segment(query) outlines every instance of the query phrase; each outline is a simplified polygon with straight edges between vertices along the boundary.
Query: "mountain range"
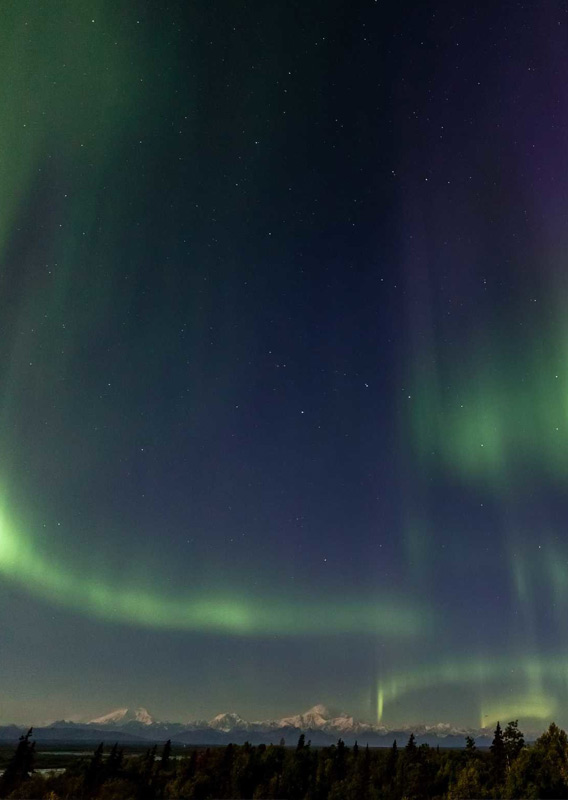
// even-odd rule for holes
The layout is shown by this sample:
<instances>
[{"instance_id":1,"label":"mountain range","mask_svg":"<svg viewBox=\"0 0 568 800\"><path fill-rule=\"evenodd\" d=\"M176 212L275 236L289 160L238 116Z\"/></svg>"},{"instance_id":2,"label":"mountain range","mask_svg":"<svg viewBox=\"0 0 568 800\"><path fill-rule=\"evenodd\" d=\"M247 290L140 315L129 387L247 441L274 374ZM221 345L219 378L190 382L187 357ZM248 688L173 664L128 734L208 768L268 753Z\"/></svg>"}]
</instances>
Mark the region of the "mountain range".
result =
<instances>
[{"instance_id":1,"label":"mountain range","mask_svg":"<svg viewBox=\"0 0 568 800\"><path fill-rule=\"evenodd\" d=\"M279 719L250 722L233 713L219 714L209 721L197 720L184 723L156 721L145 708L120 708L85 722L56 721L46 726L34 728L34 738L37 742L82 743L115 742L138 744L164 742L170 738L175 745L224 745L230 743L241 744L247 741L252 744L285 742L289 746L295 745L301 733L316 746L325 746L336 743L340 737L349 746L357 741L360 746L390 747L395 738L400 746L405 744L411 732L415 734L417 743L450 747L463 747L467 735L472 736L481 747L490 745L493 736L492 731L461 728L445 723L434 725L418 725L393 729L357 721L344 713L335 715L322 705L317 705L304 713ZM16 725L0 726L0 741L15 741L25 729Z\"/></svg>"}]
</instances>

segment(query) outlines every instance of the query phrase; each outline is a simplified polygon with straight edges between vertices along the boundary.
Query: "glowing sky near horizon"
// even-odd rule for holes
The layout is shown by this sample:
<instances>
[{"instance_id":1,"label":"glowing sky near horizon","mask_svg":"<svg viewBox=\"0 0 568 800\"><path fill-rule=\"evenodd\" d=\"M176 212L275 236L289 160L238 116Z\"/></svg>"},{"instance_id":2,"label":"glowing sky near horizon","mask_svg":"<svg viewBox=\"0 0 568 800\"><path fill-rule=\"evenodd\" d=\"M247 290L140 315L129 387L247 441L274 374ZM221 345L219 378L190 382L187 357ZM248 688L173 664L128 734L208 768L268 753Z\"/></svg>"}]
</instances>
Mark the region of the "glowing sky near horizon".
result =
<instances>
[{"instance_id":1,"label":"glowing sky near horizon","mask_svg":"<svg viewBox=\"0 0 568 800\"><path fill-rule=\"evenodd\" d=\"M155 9L140 0L97 0L81 10L71 0L9 1L0 10L0 96L6 112L0 132L0 675L4 692L0 723L101 715L116 705L144 705L158 717L187 719L232 710L249 719L290 714L320 702L382 725L443 721L484 727L506 716L533 726L568 722L568 640L564 623L568 598L568 270L568 95L568 18L561 4L476 10L467 5L322 2L207 6L168 0ZM167 697L155 677L167 669Z\"/></svg>"}]
</instances>

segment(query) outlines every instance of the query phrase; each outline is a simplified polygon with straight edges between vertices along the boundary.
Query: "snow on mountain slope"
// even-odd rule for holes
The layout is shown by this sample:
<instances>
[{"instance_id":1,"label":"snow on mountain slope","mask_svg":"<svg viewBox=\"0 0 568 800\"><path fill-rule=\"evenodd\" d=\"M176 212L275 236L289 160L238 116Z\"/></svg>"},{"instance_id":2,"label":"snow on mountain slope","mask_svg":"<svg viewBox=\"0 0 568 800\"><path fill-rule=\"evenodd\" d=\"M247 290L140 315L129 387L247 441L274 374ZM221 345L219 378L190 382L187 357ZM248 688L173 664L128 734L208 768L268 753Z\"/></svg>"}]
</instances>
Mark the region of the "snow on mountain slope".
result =
<instances>
[{"instance_id":1,"label":"snow on mountain slope","mask_svg":"<svg viewBox=\"0 0 568 800\"><path fill-rule=\"evenodd\" d=\"M400 739L413 731L419 740L431 743L442 742L449 746L461 746L467 734L486 739L487 731L476 731L446 723L430 724L404 725L394 730L364 722L360 722L345 713L335 714L323 705L319 704L302 713L278 719L249 722L233 712L219 714L209 721L195 720L184 723L163 723L155 721L145 708L121 708L81 725L74 723L58 723L58 729L67 731L70 736L88 732L91 726L117 731L150 740L176 739L180 741L213 743L253 741L277 741L281 738L289 739L297 736L304 731L314 743L325 745L342 738L347 742L369 742L377 746L389 746L393 735Z\"/></svg>"},{"instance_id":2,"label":"snow on mountain slope","mask_svg":"<svg viewBox=\"0 0 568 800\"><path fill-rule=\"evenodd\" d=\"M288 726L303 729L321 729L327 725L331 717L330 713L326 707L320 704L315 706L303 713L289 717L286 717L279 720L279 725L283 727Z\"/></svg>"},{"instance_id":3,"label":"snow on mountain slope","mask_svg":"<svg viewBox=\"0 0 568 800\"><path fill-rule=\"evenodd\" d=\"M244 720L238 715L234 713L224 713L216 716L208 722L209 727L215 730L227 732L236 728L241 729L248 728L250 724Z\"/></svg>"},{"instance_id":4,"label":"snow on mountain slope","mask_svg":"<svg viewBox=\"0 0 568 800\"><path fill-rule=\"evenodd\" d=\"M124 725L131 722L136 722L147 726L155 723L155 721L150 715L146 709L140 707L135 709L123 708L118 709L107 714L89 721L89 724L106 725Z\"/></svg>"},{"instance_id":5,"label":"snow on mountain slope","mask_svg":"<svg viewBox=\"0 0 568 800\"><path fill-rule=\"evenodd\" d=\"M343 733L350 734L369 730L372 726L364 723L356 722L353 717L343 713L335 716L324 706L320 704L313 707L307 711L301 714L284 718L278 721L278 725L281 727L289 726L304 730L320 730L332 733Z\"/></svg>"}]
</instances>

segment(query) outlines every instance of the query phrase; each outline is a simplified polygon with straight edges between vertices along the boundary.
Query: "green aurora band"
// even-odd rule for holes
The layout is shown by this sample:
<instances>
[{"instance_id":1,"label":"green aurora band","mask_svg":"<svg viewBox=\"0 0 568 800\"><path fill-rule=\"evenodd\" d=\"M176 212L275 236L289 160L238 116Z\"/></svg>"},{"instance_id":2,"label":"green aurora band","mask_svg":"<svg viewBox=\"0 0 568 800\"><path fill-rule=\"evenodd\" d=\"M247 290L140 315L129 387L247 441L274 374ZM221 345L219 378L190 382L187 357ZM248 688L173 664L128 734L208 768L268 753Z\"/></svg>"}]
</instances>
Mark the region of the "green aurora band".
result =
<instances>
[{"instance_id":1,"label":"green aurora band","mask_svg":"<svg viewBox=\"0 0 568 800\"><path fill-rule=\"evenodd\" d=\"M459 356L440 347L429 348L420 358L415 357L409 408L410 445L424 464L436 464L459 475L464 482L483 486L501 495L510 491L512 485L523 485L523 470L538 470L543 477L562 483L568 476L568 375L564 367L568 360L568 336L559 338L542 326L539 334L510 352L503 345L507 335L496 330L490 341L475 335L465 344Z\"/></svg>"},{"instance_id":2,"label":"green aurora band","mask_svg":"<svg viewBox=\"0 0 568 800\"><path fill-rule=\"evenodd\" d=\"M229 594L197 599L189 597L169 597L137 587L119 587L95 577L86 577L53 562L53 557L41 555L36 543L17 532L4 515L0 519L0 574L30 592L81 613L110 621L156 628L230 633L237 635L369 634L401 638L423 634L429 626L426 616L402 607L397 599L369 602L319 603L311 603L307 614L304 603L277 603L240 599Z\"/></svg>"},{"instance_id":3,"label":"green aurora band","mask_svg":"<svg viewBox=\"0 0 568 800\"><path fill-rule=\"evenodd\" d=\"M125 196L132 199L138 149L157 129L163 137L160 109L174 89L167 75L176 58L175 47L156 38L149 48L143 25L127 24L119 6L104 0L92 0L87 13L71 0L24 0L4 4L0 12L1 100L6 113L0 132L0 149L10 156L0 161L0 258L5 259L27 205L32 207L46 174L53 176L45 227L37 231L38 252L31 255L47 268L23 293L5 340L10 349L0 405L2 470L11 475L18 450L13 414L26 392L50 404L52 388L71 368L112 307L116 282L123 272L114 247L136 218L120 215L107 187L124 185ZM418 457L424 476L456 476L467 487L502 500L506 557L526 636L515 643L522 656L473 658L422 665L381 678L376 698L379 721L402 698L437 687L468 687L497 696L495 687L515 675L514 694L479 701L480 725L511 716L550 721L568 688L568 659L537 654L538 588L547 585L560 639L568 596L568 558L552 522L544 532L523 528L520 500L528 472L564 485L568 475L568 335L562 303L567 287L545 286L552 320L532 318L517 342L509 343L512 326L495 322L465 335L454 350L432 335L415 340L407 380L406 423L401 437ZM88 574L21 531L35 528L14 523L6 508L0 515L0 577L28 593L90 617L154 629L227 633L240 636L361 634L408 641L442 631L440 619L433 620L424 603L411 605L402 593L356 600L301 602L252 597L236 591L173 596L145 588L141 578L119 585L93 566ZM420 494L414 486L414 505L406 533L406 557L412 587L420 586L420 597L429 597L437 578L430 540L436 533L424 514ZM79 472L104 468L104 450L99 464L75 465L83 450L80 443L64 460ZM446 563L448 570L463 562L463 542L456 537L454 564ZM37 320L48 318L50 334L36 335ZM193 123L191 103L185 103L179 119ZM544 549L537 562L534 556L536 534ZM140 78L149 74L156 76L157 87ZM62 407L61 418L71 417L73 408ZM187 314L192 320L200 313L197 304ZM559 258L550 247L550 262ZM151 561L144 568L152 575Z\"/></svg>"},{"instance_id":4,"label":"green aurora band","mask_svg":"<svg viewBox=\"0 0 568 800\"><path fill-rule=\"evenodd\" d=\"M115 245L135 218L118 214L108 184L122 189L131 202L138 149L158 131L164 136L160 111L176 88L170 80L170 70L176 62L176 43L154 31L149 43L147 26L137 24L136 16L105 0L93 0L87 12L71 0L48 1L40 6L33 0L5 4L0 12L0 63L4 77L1 96L3 107L11 110L0 131L1 152L11 154L0 166L0 258L5 259L21 218L40 192L44 176L49 175L49 216L37 235L44 271L37 283L26 288L16 310L0 411L3 469L11 474L18 441L13 432L14 411L27 393L51 403L52 382L64 379L102 325L112 306L117 279L124 280ZM43 550L35 538L24 535L5 510L0 525L0 576L33 594L85 614L112 621L157 628L228 632L241 635L361 633L405 638L422 635L429 628L428 612L413 610L396 596L343 602L311 603L307 614L305 604L238 598L230 591L208 598L169 597L142 587L141 579L120 588L92 565L90 574ZM184 125L192 125L194 111L187 103L179 113ZM71 418L77 410L73 407L62 410L62 417ZM38 319L46 323L41 337L37 335ZM80 445L69 461L83 458ZM33 366L34 373L22 369L22 364ZM143 78L150 74L155 77L152 85ZM151 564L145 564L145 572L152 573Z\"/></svg>"},{"instance_id":5,"label":"green aurora band","mask_svg":"<svg viewBox=\"0 0 568 800\"><path fill-rule=\"evenodd\" d=\"M0 161L0 253L3 253L20 209L30 196L40 173L52 162L62 159L79 167L85 165L92 181L102 182L99 174L122 139L134 134L132 127L136 120L135 111L146 90L140 81L137 70L144 61L143 43L133 36L125 37L121 29L120 11L105 0L94 0L89 7L89 13L78 13L77 5L70 0L39 4L29 0L18 3L4 3L0 12L0 63L3 77L0 94L3 109L9 109L0 133L1 152L10 156ZM98 216L97 199L85 191L77 209L83 216L83 227ZM69 234L68 245L78 235L76 230ZM67 25L69 36L60 35Z\"/></svg>"},{"instance_id":6,"label":"green aurora band","mask_svg":"<svg viewBox=\"0 0 568 800\"><path fill-rule=\"evenodd\" d=\"M436 688L453 686L480 690L482 694L497 683L506 683L509 687L505 696L499 695L497 700L481 700L479 725L484 727L497 721L515 717L533 720L551 720L560 707L556 697L568 689L568 657L561 655L545 657L541 655L497 657L486 655L458 661L448 661L429 665L423 664L415 670L401 671L379 681L377 689L377 715L379 722L383 720L388 706L415 692L425 692Z\"/></svg>"},{"instance_id":7,"label":"green aurora band","mask_svg":"<svg viewBox=\"0 0 568 800\"><path fill-rule=\"evenodd\" d=\"M405 535L408 563L420 564L417 577L428 592L433 586L426 569L435 570L424 555L436 535L431 522L419 516L431 485L460 484L467 500L492 509L486 528L500 534L490 558L503 556L509 572L509 584L496 590L511 601L513 616L503 632L510 655L472 652L470 659L448 660L442 652L438 661L422 663L414 670L394 670L377 681L377 716L380 722L403 707L420 706L420 693L443 694L453 688L473 695L481 728L517 718L541 724L562 716L568 689L568 656L542 652L542 629L554 626L558 651L565 642L565 611L568 600L568 559L564 526L559 524L553 503L535 519L530 503L552 486L552 495L564 490L568 474L568 331L561 303L567 291L552 278L545 280L540 305L531 306L530 313L520 307L504 321L493 318L477 330L465 327L443 337L432 325L421 343L414 337L409 367L402 439L419 464L418 491L413 498L414 510ZM461 569L467 582L469 569L484 574L483 554L468 542L472 530L454 536L447 549L453 555L453 564L446 558L444 569ZM536 308L546 307L548 316L539 318ZM517 329L516 341L509 331Z\"/></svg>"}]
</instances>

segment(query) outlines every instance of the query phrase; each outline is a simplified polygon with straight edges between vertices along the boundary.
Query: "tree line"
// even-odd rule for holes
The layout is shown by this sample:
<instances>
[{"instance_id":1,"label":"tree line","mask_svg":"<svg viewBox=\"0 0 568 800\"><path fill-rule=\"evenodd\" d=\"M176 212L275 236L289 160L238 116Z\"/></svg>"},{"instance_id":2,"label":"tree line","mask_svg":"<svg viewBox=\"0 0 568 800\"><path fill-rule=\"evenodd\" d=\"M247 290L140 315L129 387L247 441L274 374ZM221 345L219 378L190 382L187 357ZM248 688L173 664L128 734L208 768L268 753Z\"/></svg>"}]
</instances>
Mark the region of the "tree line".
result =
<instances>
[{"instance_id":1,"label":"tree line","mask_svg":"<svg viewBox=\"0 0 568 800\"><path fill-rule=\"evenodd\" d=\"M154 746L141 755L129 756L116 743L106 752L102 742L89 759L79 759L62 774L41 774L34 771L35 747L32 728L20 739L12 758L0 779L0 798L33 798L39 800L151 800L165 798L225 799L249 798L283 800L463 800L469 798L568 798L568 736L554 723L533 744L527 745L516 721L511 721L503 730L498 722L491 747L480 751L472 738L467 736L464 749L443 749L417 743L413 733L401 748L395 740L391 748L375 749L348 746L341 740L329 747L315 748L301 735L295 748L278 745L232 745L216 748L195 748L185 758L173 759L170 740L159 750Z\"/></svg>"}]
</instances>

